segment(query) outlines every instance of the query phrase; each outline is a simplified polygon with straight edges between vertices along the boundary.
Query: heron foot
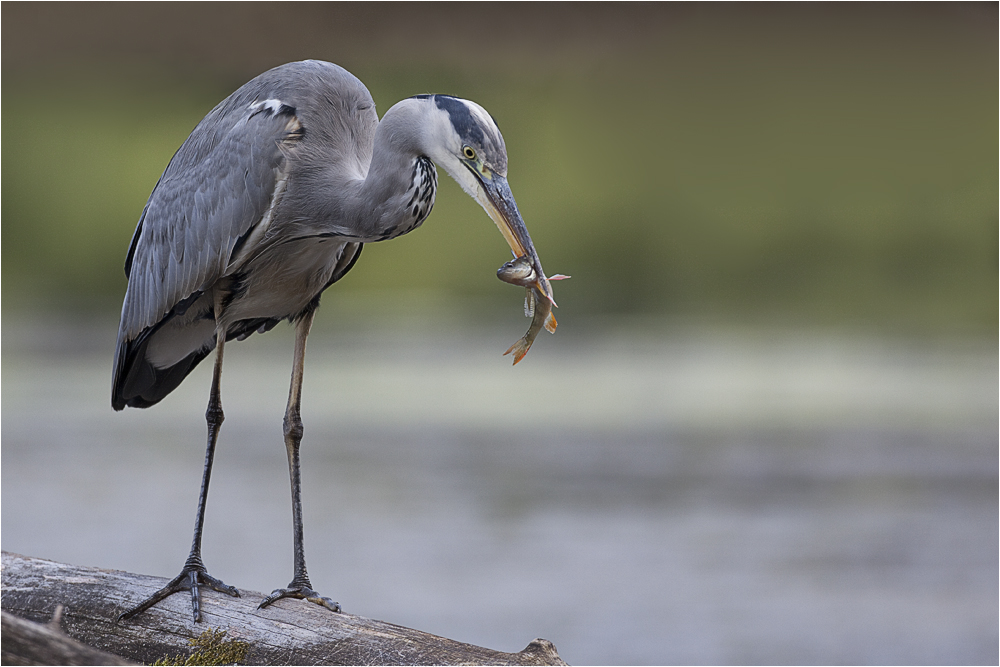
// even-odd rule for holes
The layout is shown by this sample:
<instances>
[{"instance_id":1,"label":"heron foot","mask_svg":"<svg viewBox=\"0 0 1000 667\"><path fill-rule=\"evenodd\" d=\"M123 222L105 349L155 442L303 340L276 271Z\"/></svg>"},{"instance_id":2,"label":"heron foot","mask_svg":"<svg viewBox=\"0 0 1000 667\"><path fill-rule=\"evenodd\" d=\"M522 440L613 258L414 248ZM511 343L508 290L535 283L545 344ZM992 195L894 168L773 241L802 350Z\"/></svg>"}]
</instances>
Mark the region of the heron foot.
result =
<instances>
[{"instance_id":1,"label":"heron foot","mask_svg":"<svg viewBox=\"0 0 1000 667\"><path fill-rule=\"evenodd\" d=\"M138 605L124 612L117 617L116 622L129 619L146 610L171 595L183 591L190 591L192 600L193 618L196 623L201 621L200 588L204 586L216 591L235 597L240 597L238 590L213 577L203 568L185 566L179 575Z\"/></svg>"},{"instance_id":2,"label":"heron foot","mask_svg":"<svg viewBox=\"0 0 1000 667\"><path fill-rule=\"evenodd\" d=\"M275 589L272 593L262 600L257 609L263 609L279 599L288 598L304 599L324 607L334 612L340 613L342 610L340 604L327 597L323 597L313 590L309 584L296 584L294 581L286 588Z\"/></svg>"}]
</instances>

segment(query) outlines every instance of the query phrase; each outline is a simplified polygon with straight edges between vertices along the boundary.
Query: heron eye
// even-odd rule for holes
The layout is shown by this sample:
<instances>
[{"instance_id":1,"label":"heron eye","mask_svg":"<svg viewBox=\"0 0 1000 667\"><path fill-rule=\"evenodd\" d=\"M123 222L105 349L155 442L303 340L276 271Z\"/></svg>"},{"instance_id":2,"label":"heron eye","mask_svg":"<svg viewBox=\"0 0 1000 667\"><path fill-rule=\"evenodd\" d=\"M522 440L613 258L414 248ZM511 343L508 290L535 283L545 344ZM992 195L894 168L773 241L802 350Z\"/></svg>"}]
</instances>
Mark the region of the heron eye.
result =
<instances>
[{"instance_id":1,"label":"heron eye","mask_svg":"<svg viewBox=\"0 0 1000 667\"><path fill-rule=\"evenodd\" d=\"M474 149L469 146L464 146L463 151L465 157L470 160L474 160L476 157L476 153Z\"/></svg>"}]
</instances>

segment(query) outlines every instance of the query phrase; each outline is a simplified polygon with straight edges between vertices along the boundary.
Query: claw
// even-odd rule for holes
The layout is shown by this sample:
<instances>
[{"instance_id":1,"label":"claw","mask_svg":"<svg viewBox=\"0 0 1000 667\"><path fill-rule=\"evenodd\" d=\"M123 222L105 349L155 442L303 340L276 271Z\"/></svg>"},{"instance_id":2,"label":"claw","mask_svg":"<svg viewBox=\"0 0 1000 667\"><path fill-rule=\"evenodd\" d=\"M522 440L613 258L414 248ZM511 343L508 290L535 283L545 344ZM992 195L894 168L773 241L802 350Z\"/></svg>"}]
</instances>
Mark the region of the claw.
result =
<instances>
[{"instance_id":1,"label":"claw","mask_svg":"<svg viewBox=\"0 0 1000 667\"><path fill-rule=\"evenodd\" d=\"M341 613L342 611L340 604L327 597L319 596L311 596L305 598L306 600L322 606L336 613Z\"/></svg>"},{"instance_id":2,"label":"claw","mask_svg":"<svg viewBox=\"0 0 1000 667\"><path fill-rule=\"evenodd\" d=\"M191 592L193 618L196 623L201 621L200 588L206 586L216 591L240 598L239 592L235 587L227 585L220 580L213 577L203 570L185 568L180 574L141 603L122 613L116 618L115 623L129 619L148 609L164 599L175 593L187 590Z\"/></svg>"},{"instance_id":3,"label":"claw","mask_svg":"<svg viewBox=\"0 0 1000 667\"><path fill-rule=\"evenodd\" d=\"M340 604L327 597L321 596L307 585L291 585L287 588L275 589L271 594L264 598L258 606L258 609L263 609L279 599L286 598L304 599L324 607L339 614L342 610Z\"/></svg>"}]
</instances>

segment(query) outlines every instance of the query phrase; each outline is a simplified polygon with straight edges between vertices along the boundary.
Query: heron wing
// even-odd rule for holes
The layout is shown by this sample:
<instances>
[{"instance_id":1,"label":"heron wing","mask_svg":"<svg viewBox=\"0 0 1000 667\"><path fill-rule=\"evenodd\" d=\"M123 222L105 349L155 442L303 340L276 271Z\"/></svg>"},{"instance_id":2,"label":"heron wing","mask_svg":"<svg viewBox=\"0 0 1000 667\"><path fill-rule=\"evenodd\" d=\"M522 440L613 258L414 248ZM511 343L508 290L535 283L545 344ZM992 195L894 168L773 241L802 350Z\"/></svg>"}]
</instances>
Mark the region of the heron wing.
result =
<instances>
[{"instance_id":1,"label":"heron wing","mask_svg":"<svg viewBox=\"0 0 1000 667\"><path fill-rule=\"evenodd\" d=\"M129 283L123 307L120 332L128 339L158 322L180 302L196 292L205 290L225 274L235 247L241 246L265 218L286 165L282 145L292 139L297 124L292 107L281 113L246 107L242 113L218 113L219 107L200 123L176 153L150 196L134 235L125 268Z\"/></svg>"},{"instance_id":2,"label":"heron wing","mask_svg":"<svg viewBox=\"0 0 1000 667\"><path fill-rule=\"evenodd\" d=\"M270 100L263 104L233 95L213 110L195 129L173 157L148 200L134 234L124 267L129 281L123 305L114 365L114 388L119 388L127 361L136 351L130 343L150 334L171 315L182 312L217 281L234 269L231 262L235 252L246 258L252 244L260 241L286 172L287 152L303 135L293 108Z\"/></svg>"}]
</instances>

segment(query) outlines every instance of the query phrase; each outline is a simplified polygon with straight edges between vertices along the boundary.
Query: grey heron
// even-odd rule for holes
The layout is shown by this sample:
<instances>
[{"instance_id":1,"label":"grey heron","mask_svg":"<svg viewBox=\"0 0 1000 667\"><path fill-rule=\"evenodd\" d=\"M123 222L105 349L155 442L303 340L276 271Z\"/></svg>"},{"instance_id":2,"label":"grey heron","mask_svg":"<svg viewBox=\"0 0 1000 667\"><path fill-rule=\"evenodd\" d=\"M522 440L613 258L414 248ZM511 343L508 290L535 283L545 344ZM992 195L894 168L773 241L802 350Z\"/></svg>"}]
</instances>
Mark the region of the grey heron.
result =
<instances>
[{"instance_id":1,"label":"grey heron","mask_svg":"<svg viewBox=\"0 0 1000 667\"><path fill-rule=\"evenodd\" d=\"M379 121L370 92L356 77L337 65L317 60L281 65L254 78L221 102L198 124L174 155L152 192L137 224L125 262L127 282L113 366L112 407L151 407L171 392L213 348L216 354L207 411L207 446L191 549L179 575L147 599L121 614L117 620L132 618L175 592L190 591L195 622L200 621L200 587L239 597L237 589L209 575L200 554L205 510L215 448L223 419L220 384L225 342L268 331L283 319L292 322L295 332L292 372L283 430L291 487L293 526L293 578L287 587L276 589L260 603L260 609L286 597L305 599L339 612L339 604L315 592L307 574L303 544L299 449L303 432L300 404L306 341L322 293L356 264L364 244L394 238L418 228L432 210L437 184L436 163L488 212L516 256L529 260L537 277L534 288L551 301L551 289L506 180L507 158L504 140L493 118L477 103L446 95L419 95L397 102Z\"/></svg>"}]
</instances>

